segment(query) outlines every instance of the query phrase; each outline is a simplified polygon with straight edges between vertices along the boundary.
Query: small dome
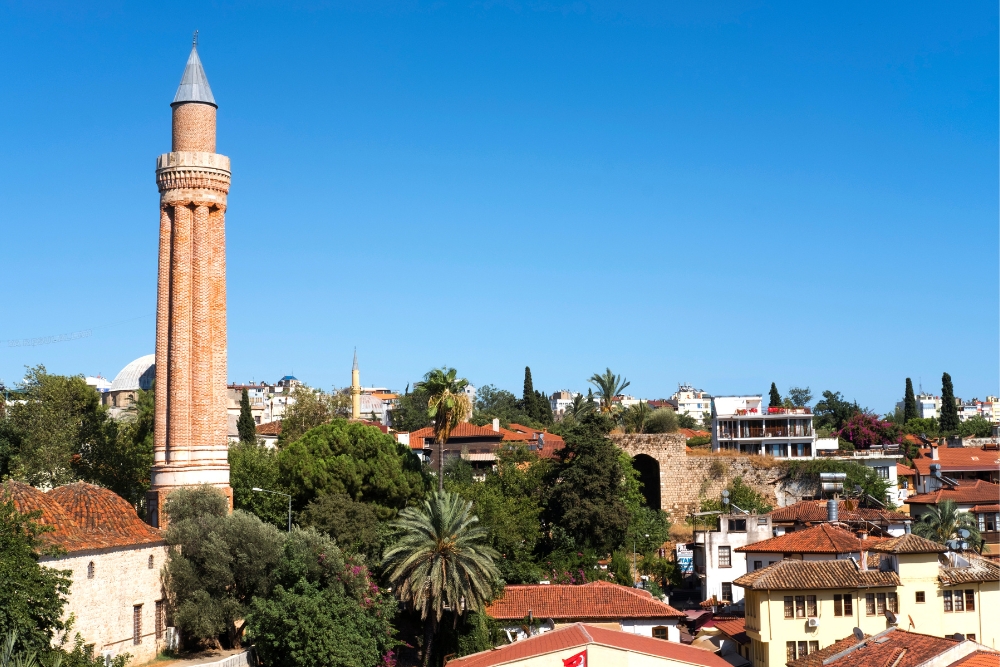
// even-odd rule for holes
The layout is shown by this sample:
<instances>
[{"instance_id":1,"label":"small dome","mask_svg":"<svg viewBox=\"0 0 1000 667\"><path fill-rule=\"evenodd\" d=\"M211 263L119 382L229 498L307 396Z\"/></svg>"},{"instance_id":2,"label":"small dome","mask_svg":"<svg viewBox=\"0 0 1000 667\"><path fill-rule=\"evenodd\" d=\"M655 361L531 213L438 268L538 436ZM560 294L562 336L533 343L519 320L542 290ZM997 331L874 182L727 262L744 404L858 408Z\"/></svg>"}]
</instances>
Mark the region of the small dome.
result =
<instances>
[{"instance_id":1,"label":"small dome","mask_svg":"<svg viewBox=\"0 0 1000 667\"><path fill-rule=\"evenodd\" d=\"M139 389L148 390L152 387L155 376L155 354L150 354L141 357L129 363L118 373L111 384L110 391L134 391Z\"/></svg>"},{"instance_id":2,"label":"small dome","mask_svg":"<svg viewBox=\"0 0 1000 667\"><path fill-rule=\"evenodd\" d=\"M83 482L78 482L57 487L46 494L63 508L68 516L72 518L85 531L98 531L126 537L138 533L144 533L148 527L137 515L135 509L123 498L111 491L95 485Z\"/></svg>"},{"instance_id":3,"label":"small dome","mask_svg":"<svg viewBox=\"0 0 1000 667\"><path fill-rule=\"evenodd\" d=\"M8 480L1 485L0 499L8 493L18 511L24 513L36 511L41 511L42 515L37 521L42 524L52 526L55 532L43 533L42 537L64 538L75 534L79 531L79 526L54 497L36 488L24 483L13 480Z\"/></svg>"}]
</instances>

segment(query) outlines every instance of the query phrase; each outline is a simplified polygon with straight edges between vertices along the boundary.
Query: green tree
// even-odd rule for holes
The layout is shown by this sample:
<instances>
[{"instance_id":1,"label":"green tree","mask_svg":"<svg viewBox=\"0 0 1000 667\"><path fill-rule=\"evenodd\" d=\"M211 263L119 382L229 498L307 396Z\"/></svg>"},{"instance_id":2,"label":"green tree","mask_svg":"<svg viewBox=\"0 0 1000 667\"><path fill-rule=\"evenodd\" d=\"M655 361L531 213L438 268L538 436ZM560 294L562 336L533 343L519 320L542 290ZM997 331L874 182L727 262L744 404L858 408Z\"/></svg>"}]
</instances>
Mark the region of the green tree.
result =
<instances>
[{"instance_id":1,"label":"green tree","mask_svg":"<svg viewBox=\"0 0 1000 667\"><path fill-rule=\"evenodd\" d=\"M433 428L438 449L438 489L443 491L443 469L444 449L453 428L466 419L471 410L470 400L464 391L469 382L465 378L457 378L457 371L452 368L444 367L440 369L434 369L426 373L423 381L417 385L428 393L428 415L433 421Z\"/></svg>"},{"instance_id":2,"label":"green tree","mask_svg":"<svg viewBox=\"0 0 1000 667\"><path fill-rule=\"evenodd\" d=\"M228 458L230 469L230 484L233 490L233 507L254 514L262 520L280 529L286 529L288 521L288 504L284 497L271 493L253 492L253 487L286 493L290 493L281 480L277 451L257 442L240 441L229 446Z\"/></svg>"},{"instance_id":3,"label":"green tree","mask_svg":"<svg viewBox=\"0 0 1000 667\"><path fill-rule=\"evenodd\" d=\"M809 387L802 388L800 387L791 387L788 391L788 399L792 404L793 407L807 407L813 398Z\"/></svg>"},{"instance_id":4,"label":"green tree","mask_svg":"<svg viewBox=\"0 0 1000 667\"><path fill-rule=\"evenodd\" d=\"M614 582L620 585L631 587L635 584L632 567L631 554L622 549L618 549L613 552L609 568L609 574L613 576Z\"/></svg>"},{"instance_id":5,"label":"green tree","mask_svg":"<svg viewBox=\"0 0 1000 667\"><path fill-rule=\"evenodd\" d=\"M295 528L285 539L280 560L274 574L275 586L268 595L254 598L247 620L247 634L253 640L256 653L264 664L303 667L325 667L329 665L368 667L389 663L390 651L398 643L393 639L394 631L391 623L396 611L396 603L390 594L379 589L364 566L347 559L330 538L315 531Z\"/></svg>"},{"instance_id":6,"label":"green tree","mask_svg":"<svg viewBox=\"0 0 1000 667\"><path fill-rule=\"evenodd\" d=\"M711 511L734 512L734 506L751 513L764 514L772 510L773 506L765 496L744 482L741 476L736 476L728 486L730 504L728 508L722 501L722 495L716 498L701 500L701 511Z\"/></svg>"},{"instance_id":7,"label":"green tree","mask_svg":"<svg viewBox=\"0 0 1000 667\"><path fill-rule=\"evenodd\" d=\"M653 411L645 401L640 401L620 411L617 415L619 423L626 433L645 433L645 426Z\"/></svg>"},{"instance_id":8,"label":"green tree","mask_svg":"<svg viewBox=\"0 0 1000 667\"><path fill-rule=\"evenodd\" d=\"M43 544L40 537L52 528L37 523L42 511L22 513L17 510L7 488L0 487L0 636L16 633L16 648L23 652L40 651L48 649L57 633L66 629L62 614L70 588L70 572L53 569L39 565L39 555L57 553Z\"/></svg>"},{"instance_id":9,"label":"green tree","mask_svg":"<svg viewBox=\"0 0 1000 667\"><path fill-rule=\"evenodd\" d=\"M594 373L588 381L597 389L597 395L599 399L599 408L601 412L606 414L612 412L614 405L613 399L624 391L631 383L620 376L616 376L608 367L606 370L603 374Z\"/></svg>"},{"instance_id":10,"label":"green tree","mask_svg":"<svg viewBox=\"0 0 1000 667\"><path fill-rule=\"evenodd\" d=\"M554 418L551 407L551 403L544 392L536 390L534 403L535 407L536 422L542 425L550 425L554 423Z\"/></svg>"},{"instance_id":11,"label":"green tree","mask_svg":"<svg viewBox=\"0 0 1000 667\"><path fill-rule=\"evenodd\" d=\"M590 398L578 393L574 395L572 404L568 406L565 413L565 417L571 417L577 421L581 421L588 413L593 412L595 408L595 404Z\"/></svg>"},{"instance_id":12,"label":"green tree","mask_svg":"<svg viewBox=\"0 0 1000 667\"><path fill-rule=\"evenodd\" d=\"M256 597L266 597L271 588L273 572L280 560L284 538L277 528L240 509L229 515L227 499L217 488L203 487L181 488L171 493L165 507L169 522L165 537L169 547L165 583L177 626L188 635L201 640L217 640L224 632L231 646L240 646L251 601Z\"/></svg>"},{"instance_id":13,"label":"green tree","mask_svg":"<svg viewBox=\"0 0 1000 667\"><path fill-rule=\"evenodd\" d=\"M916 399L914 393L911 378L906 378L905 385L903 413L903 424L907 423L912 419L917 419L920 415L918 412Z\"/></svg>"},{"instance_id":14,"label":"green tree","mask_svg":"<svg viewBox=\"0 0 1000 667\"><path fill-rule=\"evenodd\" d=\"M499 389L492 385L486 385L477 390L472 422L481 426L490 424L494 418L499 419L501 427L508 428L511 422L533 425L535 420L522 409L521 403L514 394L506 390Z\"/></svg>"},{"instance_id":15,"label":"green tree","mask_svg":"<svg viewBox=\"0 0 1000 667\"><path fill-rule=\"evenodd\" d=\"M951 376L945 372L942 377L941 409L939 422L941 430L947 434L951 434L957 431L959 426L959 421L957 408Z\"/></svg>"},{"instance_id":16,"label":"green tree","mask_svg":"<svg viewBox=\"0 0 1000 667\"><path fill-rule=\"evenodd\" d=\"M399 540L386 551L384 562L388 576L398 597L418 610L425 625L425 637L423 662L426 667L430 662L435 634L447 607L457 622L459 616L470 611L480 611L493 597L500 576L494 563L497 553L487 544L488 532L471 512L472 504L455 494L438 491L419 508L408 508L401 513L395 524L402 534Z\"/></svg>"},{"instance_id":17,"label":"green tree","mask_svg":"<svg viewBox=\"0 0 1000 667\"><path fill-rule=\"evenodd\" d=\"M840 392L823 391L822 399L816 403L813 410L815 417L814 426L818 429L840 430L852 415L863 410L856 402L851 403L845 400Z\"/></svg>"},{"instance_id":18,"label":"green tree","mask_svg":"<svg viewBox=\"0 0 1000 667\"><path fill-rule=\"evenodd\" d=\"M255 443L257 439L256 436L256 424L253 418L247 389L243 387L240 404L240 414L237 423L238 436L240 441L246 443Z\"/></svg>"},{"instance_id":19,"label":"green tree","mask_svg":"<svg viewBox=\"0 0 1000 667\"><path fill-rule=\"evenodd\" d=\"M525 367L524 379L521 403L523 409L530 417L535 418L535 394L530 367Z\"/></svg>"},{"instance_id":20,"label":"green tree","mask_svg":"<svg viewBox=\"0 0 1000 667\"><path fill-rule=\"evenodd\" d=\"M380 563L384 537L387 534L372 505L356 501L346 494L325 494L311 501L301 514L300 521L303 526L310 526L332 538L340 549L347 553L362 554L372 562Z\"/></svg>"},{"instance_id":21,"label":"green tree","mask_svg":"<svg viewBox=\"0 0 1000 667\"><path fill-rule=\"evenodd\" d=\"M934 438L938 436L940 432L938 420L933 417L928 418L915 418L907 420L903 430L907 433L917 435L925 435L930 438Z\"/></svg>"},{"instance_id":22,"label":"green tree","mask_svg":"<svg viewBox=\"0 0 1000 667\"><path fill-rule=\"evenodd\" d=\"M602 553L608 553L623 542L629 520L629 509L625 502L627 479L634 479L635 471L626 457L624 464L620 451L606 436L610 426L609 420L601 414L590 414L565 435L566 446L560 453L560 460L549 475L545 515L548 522L564 529L577 545L593 547Z\"/></svg>"},{"instance_id":23,"label":"green tree","mask_svg":"<svg viewBox=\"0 0 1000 667\"><path fill-rule=\"evenodd\" d=\"M888 481L881 478L873 468L851 461L842 461L815 459L808 461L794 461L786 462L789 477L793 479L810 479L818 486L820 482L819 474L825 472L841 472L846 473L844 487L846 492L853 493L856 487L860 487L864 496L860 499L862 506L869 507L877 506L869 498L873 498L884 506L892 507L887 495L888 487Z\"/></svg>"},{"instance_id":24,"label":"green tree","mask_svg":"<svg viewBox=\"0 0 1000 667\"><path fill-rule=\"evenodd\" d=\"M349 418L351 414L351 397L346 391L336 391L330 394L303 384L295 386L291 393L282 422L281 432L279 436L279 445L294 441L313 428L330 422L338 418Z\"/></svg>"},{"instance_id":25,"label":"green tree","mask_svg":"<svg viewBox=\"0 0 1000 667\"><path fill-rule=\"evenodd\" d=\"M981 438L988 437L992 434L993 424L991 421L979 415L977 415L959 424L958 434L963 437L974 437Z\"/></svg>"},{"instance_id":26,"label":"green tree","mask_svg":"<svg viewBox=\"0 0 1000 667\"><path fill-rule=\"evenodd\" d=\"M943 544L952 539L960 539L959 531L964 529L970 532L969 544L979 546L981 538L975 518L971 513L959 511L955 502L951 500L946 500L936 505L928 506L926 513L920 516L913 526L913 532L919 536Z\"/></svg>"},{"instance_id":27,"label":"green tree","mask_svg":"<svg viewBox=\"0 0 1000 667\"><path fill-rule=\"evenodd\" d=\"M679 428L697 429L699 425L696 419L689 413L685 411L685 413L677 415L677 423Z\"/></svg>"},{"instance_id":28,"label":"green tree","mask_svg":"<svg viewBox=\"0 0 1000 667\"><path fill-rule=\"evenodd\" d=\"M395 406L389 412L389 422L396 431L411 432L431 425L432 421L428 414L427 406L429 397L427 391L418 385L411 392L408 385L403 395L398 398Z\"/></svg>"},{"instance_id":29,"label":"green tree","mask_svg":"<svg viewBox=\"0 0 1000 667\"><path fill-rule=\"evenodd\" d=\"M782 399L778 391L774 382L772 382L769 393L769 407L782 407L783 404Z\"/></svg>"},{"instance_id":30,"label":"green tree","mask_svg":"<svg viewBox=\"0 0 1000 667\"><path fill-rule=\"evenodd\" d=\"M277 456L280 485L292 494L296 508L303 509L312 499L325 494L345 494L357 501L370 503L381 519L389 519L409 503L425 496L428 484L417 456L411 449L375 427L336 418L333 422L312 429L297 440L280 449Z\"/></svg>"},{"instance_id":31,"label":"green tree","mask_svg":"<svg viewBox=\"0 0 1000 667\"><path fill-rule=\"evenodd\" d=\"M680 423L681 419L672 409L664 407L652 411L645 423L645 433L664 433L675 432L681 427Z\"/></svg>"}]
</instances>

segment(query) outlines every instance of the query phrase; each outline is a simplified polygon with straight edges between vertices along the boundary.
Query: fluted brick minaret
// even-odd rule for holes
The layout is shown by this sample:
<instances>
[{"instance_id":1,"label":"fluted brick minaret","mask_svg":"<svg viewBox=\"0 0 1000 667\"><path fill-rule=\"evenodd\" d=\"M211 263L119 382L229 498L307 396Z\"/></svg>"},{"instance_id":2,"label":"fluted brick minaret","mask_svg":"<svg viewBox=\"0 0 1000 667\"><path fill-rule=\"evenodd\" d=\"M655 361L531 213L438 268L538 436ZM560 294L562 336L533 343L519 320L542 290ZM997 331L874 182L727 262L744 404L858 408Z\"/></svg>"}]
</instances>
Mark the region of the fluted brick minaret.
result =
<instances>
[{"instance_id":1,"label":"fluted brick minaret","mask_svg":"<svg viewBox=\"0 0 1000 667\"><path fill-rule=\"evenodd\" d=\"M172 151L157 157L156 179L160 194L159 264L157 301L154 460L147 499L148 519L154 525L166 525L162 507L168 494L177 487L207 484L221 488L230 499L226 400L227 356L226 329L225 213L230 182L230 159L216 152L216 104L194 43L172 106Z\"/></svg>"}]
</instances>

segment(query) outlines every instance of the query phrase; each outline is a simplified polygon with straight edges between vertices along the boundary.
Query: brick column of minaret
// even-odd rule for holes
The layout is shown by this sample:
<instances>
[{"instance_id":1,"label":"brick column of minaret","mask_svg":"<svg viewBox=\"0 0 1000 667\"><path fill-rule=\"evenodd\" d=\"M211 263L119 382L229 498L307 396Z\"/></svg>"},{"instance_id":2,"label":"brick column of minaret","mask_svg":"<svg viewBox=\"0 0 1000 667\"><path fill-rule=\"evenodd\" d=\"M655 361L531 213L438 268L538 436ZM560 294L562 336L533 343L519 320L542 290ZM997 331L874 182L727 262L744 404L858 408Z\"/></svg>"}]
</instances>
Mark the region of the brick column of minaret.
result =
<instances>
[{"instance_id":1,"label":"brick column of minaret","mask_svg":"<svg viewBox=\"0 0 1000 667\"><path fill-rule=\"evenodd\" d=\"M172 151L157 158L156 180L160 193L160 234L157 309L154 462L147 499L148 517L151 524L165 526L164 503L168 494L178 487L208 484L221 489L233 502L229 480L226 393L225 213L230 182L230 159L215 152L216 104L194 45L172 106Z\"/></svg>"}]
</instances>

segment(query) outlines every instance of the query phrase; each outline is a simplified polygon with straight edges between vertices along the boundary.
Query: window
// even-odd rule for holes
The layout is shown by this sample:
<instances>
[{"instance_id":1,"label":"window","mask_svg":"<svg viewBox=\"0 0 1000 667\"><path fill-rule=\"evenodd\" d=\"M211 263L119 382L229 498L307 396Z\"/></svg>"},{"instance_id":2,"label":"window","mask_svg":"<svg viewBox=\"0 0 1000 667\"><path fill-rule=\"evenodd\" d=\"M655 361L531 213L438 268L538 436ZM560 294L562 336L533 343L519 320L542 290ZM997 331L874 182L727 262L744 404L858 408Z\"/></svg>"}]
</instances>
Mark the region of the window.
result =
<instances>
[{"instance_id":1,"label":"window","mask_svg":"<svg viewBox=\"0 0 1000 667\"><path fill-rule=\"evenodd\" d=\"M795 614L796 618L806 618L805 609L805 596L795 596Z\"/></svg>"},{"instance_id":2,"label":"window","mask_svg":"<svg viewBox=\"0 0 1000 667\"><path fill-rule=\"evenodd\" d=\"M721 597L722 601L731 603L733 601L732 588L732 584L728 582L721 583Z\"/></svg>"},{"instance_id":3,"label":"window","mask_svg":"<svg viewBox=\"0 0 1000 667\"><path fill-rule=\"evenodd\" d=\"M888 480L890 475L888 466L874 466L874 469L877 473L879 478L884 480Z\"/></svg>"},{"instance_id":4,"label":"window","mask_svg":"<svg viewBox=\"0 0 1000 667\"><path fill-rule=\"evenodd\" d=\"M870 616L874 616L876 614L875 593L869 593L865 595L866 601L866 615Z\"/></svg>"},{"instance_id":5,"label":"window","mask_svg":"<svg viewBox=\"0 0 1000 667\"><path fill-rule=\"evenodd\" d=\"M897 593L893 592L887 593L887 609L894 613L898 613L898 598Z\"/></svg>"},{"instance_id":6,"label":"window","mask_svg":"<svg viewBox=\"0 0 1000 667\"><path fill-rule=\"evenodd\" d=\"M917 591L915 595L916 599L916 603L925 603L925 592L923 591Z\"/></svg>"},{"instance_id":7,"label":"window","mask_svg":"<svg viewBox=\"0 0 1000 667\"><path fill-rule=\"evenodd\" d=\"M798 657L805 657L808 653L808 645L807 641L798 641Z\"/></svg>"},{"instance_id":8,"label":"window","mask_svg":"<svg viewBox=\"0 0 1000 667\"><path fill-rule=\"evenodd\" d=\"M754 561L754 570L758 570L762 568L762 561L756 560L758 561Z\"/></svg>"},{"instance_id":9,"label":"window","mask_svg":"<svg viewBox=\"0 0 1000 667\"><path fill-rule=\"evenodd\" d=\"M965 612L964 604L964 600L963 596L962 591L954 591L953 605L955 612Z\"/></svg>"},{"instance_id":10,"label":"window","mask_svg":"<svg viewBox=\"0 0 1000 667\"><path fill-rule=\"evenodd\" d=\"M806 613L807 617L818 617L817 606L817 599L815 595L806 595Z\"/></svg>"},{"instance_id":11,"label":"window","mask_svg":"<svg viewBox=\"0 0 1000 667\"><path fill-rule=\"evenodd\" d=\"M729 519L728 524L728 530L731 532L746 532L746 519Z\"/></svg>"},{"instance_id":12,"label":"window","mask_svg":"<svg viewBox=\"0 0 1000 667\"><path fill-rule=\"evenodd\" d=\"M657 639L667 640L668 636L668 629L664 626L657 626L652 629L652 636Z\"/></svg>"},{"instance_id":13,"label":"window","mask_svg":"<svg viewBox=\"0 0 1000 667\"><path fill-rule=\"evenodd\" d=\"M148 569L154 569L154 557L153 555L149 555L148 560Z\"/></svg>"},{"instance_id":14,"label":"window","mask_svg":"<svg viewBox=\"0 0 1000 667\"><path fill-rule=\"evenodd\" d=\"M157 641L163 638L165 623L165 609L163 600L159 600L155 602L155 634Z\"/></svg>"},{"instance_id":15,"label":"window","mask_svg":"<svg viewBox=\"0 0 1000 667\"><path fill-rule=\"evenodd\" d=\"M133 608L133 644L137 645L141 643L142 635L141 615L142 609L142 605L135 605Z\"/></svg>"},{"instance_id":16,"label":"window","mask_svg":"<svg viewBox=\"0 0 1000 667\"><path fill-rule=\"evenodd\" d=\"M976 608L975 603L975 599L974 590L970 589L965 589L965 605L966 611L975 611Z\"/></svg>"},{"instance_id":17,"label":"window","mask_svg":"<svg viewBox=\"0 0 1000 667\"><path fill-rule=\"evenodd\" d=\"M790 618L794 618L794 614L793 599L791 596L784 596L784 618L788 619Z\"/></svg>"},{"instance_id":18,"label":"window","mask_svg":"<svg viewBox=\"0 0 1000 667\"><path fill-rule=\"evenodd\" d=\"M883 615L886 609L886 593L881 592L876 594L876 614Z\"/></svg>"},{"instance_id":19,"label":"window","mask_svg":"<svg viewBox=\"0 0 1000 667\"><path fill-rule=\"evenodd\" d=\"M767 524L767 518L765 517L758 517L757 521L757 525L760 526L766 526Z\"/></svg>"},{"instance_id":20,"label":"window","mask_svg":"<svg viewBox=\"0 0 1000 667\"><path fill-rule=\"evenodd\" d=\"M844 610L845 616L853 616L853 599L851 594L844 594Z\"/></svg>"},{"instance_id":21,"label":"window","mask_svg":"<svg viewBox=\"0 0 1000 667\"><path fill-rule=\"evenodd\" d=\"M89 561L87 568L87 578L92 580L95 576L95 564L93 561Z\"/></svg>"},{"instance_id":22,"label":"window","mask_svg":"<svg viewBox=\"0 0 1000 667\"><path fill-rule=\"evenodd\" d=\"M952 591L943 591L943 603L945 612L953 612L952 601Z\"/></svg>"},{"instance_id":23,"label":"window","mask_svg":"<svg viewBox=\"0 0 1000 667\"><path fill-rule=\"evenodd\" d=\"M968 633L967 635L966 633L966 638L974 642L976 641L976 635L973 633Z\"/></svg>"},{"instance_id":24,"label":"window","mask_svg":"<svg viewBox=\"0 0 1000 667\"><path fill-rule=\"evenodd\" d=\"M796 643L793 641L787 641L786 644L786 662L793 662L796 658Z\"/></svg>"},{"instance_id":25,"label":"window","mask_svg":"<svg viewBox=\"0 0 1000 667\"><path fill-rule=\"evenodd\" d=\"M814 653L818 651L819 649L819 642L817 641L809 641L809 654Z\"/></svg>"},{"instance_id":26,"label":"window","mask_svg":"<svg viewBox=\"0 0 1000 667\"><path fill-rule=\"evenodd\" d=\"M844 615L843 610L843 595L839 594L834 594L834 615L839 617Z\"/></svg>"},{"instance_id":27,"label":"window","mask_svg":"<svg viewBox=\"0 0 1000 667\"><path fill-rule=\"evenodd\" d=\"M718 567L731 567L731 548L728 546L718 546Z\"/></svg>"}]
</instances>

